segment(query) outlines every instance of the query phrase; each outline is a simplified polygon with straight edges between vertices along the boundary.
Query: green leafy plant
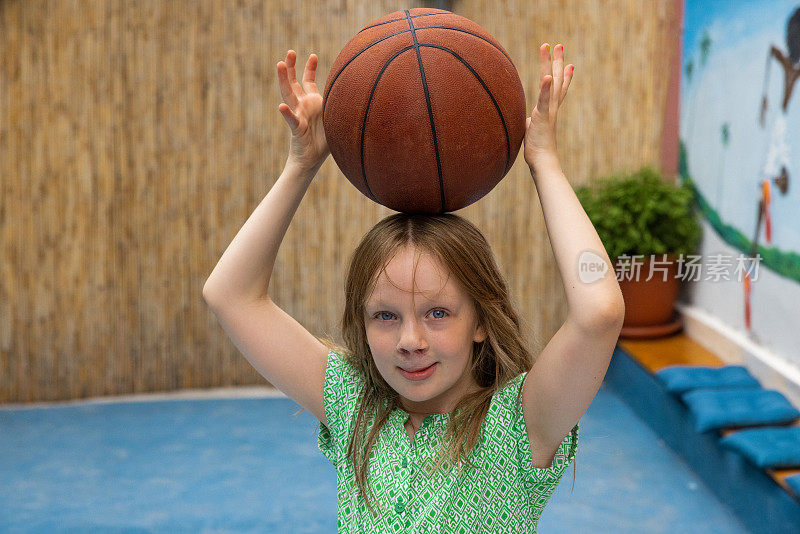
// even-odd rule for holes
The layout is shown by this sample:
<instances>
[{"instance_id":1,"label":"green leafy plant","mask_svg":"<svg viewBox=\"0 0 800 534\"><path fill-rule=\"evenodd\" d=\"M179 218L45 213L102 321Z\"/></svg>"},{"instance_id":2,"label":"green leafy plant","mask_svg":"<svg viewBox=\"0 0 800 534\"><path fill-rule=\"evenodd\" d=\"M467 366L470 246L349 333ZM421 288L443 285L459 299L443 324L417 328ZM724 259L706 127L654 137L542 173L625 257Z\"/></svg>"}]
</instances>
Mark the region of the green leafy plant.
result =
<instances>
[{"instance_id":1,"label":"green leafy plant","mask_svg":"<svg viewBox=\"0 0 800 534\"><path fill-rule=\"evenodd\" d=\"M594 226L612 262L622 255L644 255L645 259L652 255L672 254L677 255L688 255L694 252L701 236L701 226L693 208L694 198L691 189L685 184L677 186L661 181L659 173L647 166L630 175L614 175L601 179L592 186L584 186L576 189L576 195Z\"/></svg>"}]
</instances>

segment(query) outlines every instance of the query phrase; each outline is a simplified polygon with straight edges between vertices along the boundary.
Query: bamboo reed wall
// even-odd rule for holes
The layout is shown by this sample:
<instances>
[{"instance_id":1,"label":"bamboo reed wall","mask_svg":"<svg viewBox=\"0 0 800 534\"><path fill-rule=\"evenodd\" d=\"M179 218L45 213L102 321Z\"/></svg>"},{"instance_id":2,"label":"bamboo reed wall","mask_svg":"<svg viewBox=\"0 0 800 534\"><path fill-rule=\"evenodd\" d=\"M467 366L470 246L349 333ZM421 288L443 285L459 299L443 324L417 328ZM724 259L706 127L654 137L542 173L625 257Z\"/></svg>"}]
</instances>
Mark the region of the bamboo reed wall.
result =
<instances>
[{"instance_id":1,"label":"bamboo reed wall","mask_svg":"<svg viewBox=\"0 0 800 534\"><path fill-rule=\"evenodd\" d=\"M27 402L265 382L234 347L202 300L202 285L232 238L277 178L285 161L290 133L276 107L281 100L274 67L289 48L297 49L299 69L312 51L318 53L320 88L340 48L361 28L385 13L409 7L407 3L384 0L206 1L0 0L0 291L0 402ZM446 3L447 8L481 24L503 44L517 66L532 110L538 81L537 47L543 42L565 43L567 61L576 64L575 78L559 118L558 145L564 171L575 186L609 173L658 163L670 57L668 43L676 12L673 0L466 0ZM375 222L392 212L367 200L346 180L329 157L301 204L278 256L270 289L275 301L316 335L335 332L343 303L345 260L360 238ZM566 302L534 186L520 152L514 168L487 198L459 212L484 230L509 281L533 347L539 351L565 318Z\"/></svg>"}]
</instances>

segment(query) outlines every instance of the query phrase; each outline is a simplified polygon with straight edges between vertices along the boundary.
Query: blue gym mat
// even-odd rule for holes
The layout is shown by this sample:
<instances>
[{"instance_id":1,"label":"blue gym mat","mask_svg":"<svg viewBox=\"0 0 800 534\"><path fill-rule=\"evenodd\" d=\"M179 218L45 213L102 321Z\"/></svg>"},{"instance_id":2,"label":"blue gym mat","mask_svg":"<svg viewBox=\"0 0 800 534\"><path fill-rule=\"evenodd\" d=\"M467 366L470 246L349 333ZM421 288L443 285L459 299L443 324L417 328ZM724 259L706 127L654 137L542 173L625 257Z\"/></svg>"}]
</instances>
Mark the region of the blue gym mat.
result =
<instances>
[{"instance_id":1,"label":"blue gym mat","mask_svg":"<svg viewBox=\"0 0 800 534\"><path fill-rule=\"evenodd\" d=\"M316 419L306 411L294 417L300 406L285 398L136 402L109 404L88 404L26 409L0 409L0 532L48 533L71 532L242 532L331 533L336 531L336 484L334 469L316 448ZM581 435L576 460L578 473L571 493L573 466L569 467L540 520L538 533L586 532L601 533L744 533L748 532L678 457L622 401L603 386L581 421Z\"/></svg>"}]
</instances>

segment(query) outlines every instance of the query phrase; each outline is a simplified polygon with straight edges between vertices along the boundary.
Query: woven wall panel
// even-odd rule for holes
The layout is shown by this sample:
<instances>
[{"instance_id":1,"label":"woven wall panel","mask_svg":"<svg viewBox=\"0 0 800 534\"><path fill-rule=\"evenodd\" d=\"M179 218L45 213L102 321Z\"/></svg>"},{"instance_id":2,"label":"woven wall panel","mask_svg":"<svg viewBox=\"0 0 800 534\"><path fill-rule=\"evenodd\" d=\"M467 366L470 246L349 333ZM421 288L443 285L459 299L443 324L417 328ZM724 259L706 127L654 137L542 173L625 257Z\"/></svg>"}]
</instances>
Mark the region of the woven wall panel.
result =
<instances>
[{"instance_id":1,"label":"woven wall panel","mask_svg":"<svg viewBox=\"0 0 800 534\"><path fill-rule=\"evenodd\" d=\"M7 0L0 2L0 266L0 402L27 402L265 382L236 350L203 302L201 288L226 246L281 173L290 133L276 107L281 100L274 65L293 47L301 69L311 51L320 56L319 87L342 46L366 24L386 13L407 7L404 2L335 0L290 2L178 0L122 1L89 0L79 1ZM519 69L531 112L538 80L537 47L543 42L564 43L568 62L576 64L575 79L559 118L558 145L564 171L573 185L588 183L604 174L658 164L670 55L666 52L674 9L672 0L552 0L502 2L477 0L446 3L449 9L479 23L502 43ZM312 184L289 229L278 256L270 288L277 303L315 334L336 333L343 302L342 289L346 258L365 231L391 211L367 200L343 177L330 157ZM459 212L484 230L509 281L533 348L539 351L565 318L566 302L532 179L520 153L510 173L486 198Z\"/></svg>"}]
</instances>

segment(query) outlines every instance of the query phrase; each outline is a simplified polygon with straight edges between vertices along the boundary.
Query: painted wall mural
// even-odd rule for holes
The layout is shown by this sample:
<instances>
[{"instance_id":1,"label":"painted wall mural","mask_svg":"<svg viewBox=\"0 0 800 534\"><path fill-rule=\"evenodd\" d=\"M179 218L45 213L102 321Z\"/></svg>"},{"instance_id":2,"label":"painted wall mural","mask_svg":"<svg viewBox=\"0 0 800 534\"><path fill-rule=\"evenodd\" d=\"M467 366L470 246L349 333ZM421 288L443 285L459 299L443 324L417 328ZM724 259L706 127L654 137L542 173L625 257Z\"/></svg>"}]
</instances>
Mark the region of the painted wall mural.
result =
<instances>
[{"instance_id":1,"label":"painted wall mural","mask_svg":"<svg viewBox=\"0 0 800 534\"><path fill-rule=\"evenodd\" d=\"M754 339L782 353L800 365L800 211L800 101L800 0L685 0L680 108L680 174L693 188L704 219L704 237L700 252L706 265L717 255L726 255L735 266L737 257L744 259L745 268L740 276L725 280L703 279L692 289L692 303L713 314L732 327L743 329Z\"/></svg>"}]
</instances>

